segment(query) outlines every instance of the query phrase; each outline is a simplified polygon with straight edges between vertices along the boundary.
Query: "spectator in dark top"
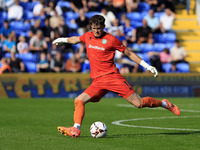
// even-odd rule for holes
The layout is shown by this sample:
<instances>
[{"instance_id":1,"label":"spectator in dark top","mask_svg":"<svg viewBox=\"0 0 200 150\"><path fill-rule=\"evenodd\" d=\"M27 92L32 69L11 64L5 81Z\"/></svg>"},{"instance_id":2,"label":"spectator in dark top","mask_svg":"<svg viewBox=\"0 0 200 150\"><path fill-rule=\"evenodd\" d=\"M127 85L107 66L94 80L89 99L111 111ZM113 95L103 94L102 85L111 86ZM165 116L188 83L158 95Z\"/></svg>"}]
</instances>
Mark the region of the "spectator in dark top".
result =
<instances>
[{"instance_id":1,"label":"spectator in dark top","mask_svg":"<svg viewBox=\"0 0 200 150\"><path fill-rule=\"evenodd\" d=\"M118 12L113 5L113 0L107 0L107 3L109 4L106 5L107 11L109 11L113 12L114 15L117 16ZM102 8L105 7L105 6L102 6Z\"/></svg>"},{"instance_id":2,"label":"spectator in dark top","mask_svg":"<svg viewBox=\"0 0 200 150\"><path fill-rule=\"evenodd\" d=\"M52 44L52 47L48 47L47 54L48 61L50 61L56 57L57 52L61 52L61 48L55 44Z\"/></svg>"},{"instance_id":3,"label":"spectator in dark top","mask_svg":"<svg viewBox=\"0 0 200 150\"><path fill-rule=\"evenodd\" d=\"M43 35L45 39L46 42L48 43L52 42L50 41L54 39L52 27L51 29L49 22L49 18L47 18L49 17L45 18L44 23L44 27L42 27Z\"/></svg>"},{"instance_id":4,"label":"spectator in dark top","mask_svg":"<svg viewBox=\"0 0 200 150\"><path fill-rule=\"evenodd\" d=\"M152 44L153 44L153 35L151 31L151 29L147 24L147 20L143 19L143 26L141 27L136 28L136 35L137 43L139 44L147 42L147 43Z\"/></svg>"},{"instance_id":5,"label":"spectator in dark top","mask_svg":"<svg viewBox=\"0 0 200 150\"><path fill-rule=\"evenodd\" d=\"M62 57L62 53L61 52L57 52L57 53L55 58L51 60L50 65L51 70L54 72L64 72L65 70L65 61Z\"/></svg>"},{"instance_id":6,"label":"spectator in dark top","mask_svg":"<svg viewBox=\"0 0 200 150\"><path fill-rule=\"evenodd\" d=\"M65 19L61 18L58 20L58 24L57 28L53 29L54 33L53 32L54 39L61 37L65 37L68 36L69 30L69 29L64 22L64 20ZM72 44L66 43L64 44L63 44L60 46L61 50L63 53L67 53L73 51L73 49Z\"/></svg>"},{"instance_id":7,"label":"spectator in dark top","mask_svg":"<svg viewBox=\"0 0 200 150\"><path fill-rule=\"evenodd\" d=\"M45 52L41 52L40 57L39 63L37 65L37 71L40 72L49 72L49 63L47 59L46 54Z\"/></svg>"},{"instance_id":8,"label":"spectator in dark top","mask_svg":"<svg viewBox=\"0 0 200 150\"><path fill-rule=\"evenodd\" d=\"M41 30L41 21L42 20L39 19L35 20L35 21L34 25L30 27L29 34L30 39L32 37L36 34L37 30Z\"/></svg>"},{"instance_id":9,"label":"spectator in dark top","mask_svg":"<svg viewBox=\"0 0 200 150\"><path fill-rule=\"evenodd\" d=\"M11 73L11 69L9 65L8 66L8 62L6 58L2 58L1 61L0 74L9 73Z\"/></svg>"},{"instance_id":10,"label":"spectator in dark top","mask_svg":"<svg viewBox=\"0 0 200 150\"><path fill-rule=\"evenodd\" d=\"M58 16L62 16L63 13L61 7L57 5L56 4L53 0L51 0L49 3L47 8L46 9L47 14L50 16L54 16L55 14L54 15L54 10L56 10L56 11L58 15Z\"/></svg>"},{"instance_id":11,"label":"spectator in dark top","mask_svg":"<svg viewBox=\"0 0 200 150\"><path fill-rule=\"evenodd\" d=\"M165 5L165 8L169 8L171 11L175 12L175 5L173 0L163 0Z\"/></svg>"},{"instance_id":12,"label":"spectator in dark top","mask_svg":"<svg viewBox=\"0 0 200 150\"><path fill-rule=\"evenodd\" d=\"M2 41L5 41L8 37L9 34L12 34L14 38L14 41L16 41L16 36L14 31L9 25L8 21L6 20L4 20L4 23L0 30L1 38Z\"/></svg>"},{"instance_id":13,"label":"spectator in dark top","mask_svg":"<svg viewBox=\"0 0 200 150\"><path fill-rule=\"evenodd\" d=\"M62 17L61 16L58 20L58 24L56 28L55 27L54 31L58 31L60 36L62 37L66 37L68 35L69 31L69 29L66 25L64 21L64 18Z\"/></svg>"},{"instance_id":14,"label":"spectator in dark top","mask_svg":"<svg viewBox=\"0 0 200 150\"><path fill-rule=\"evenodd\" d=\"M89 26L89 20L85 15L85 13L83 9L80 9L79 12L79 16L75 21L77 24L79 28L78 27L78 31L79 35L83 35L87 30L88 32Z\"/></svg>"},{"instance_id":15,"label":"spectator in dark top","mask_svg":"<svg viewBox=\"0 0 200 150\"><path fill-rule=\"evenodd\" d=\"M15 57L17 56L15 56L16 52L15 51L11 51L11 56L9 65L10 65L12 72L17 73L25 72L24 71L25 69L24 64L21 59Z\"/></svg>"},{"instance_id":16,"label":"spectator in dark top","mask_svg":"<svg viewBox=\"0 0 200 150\"><path fill-rule=\"evenodd\" d=\"M125 12L126 10L125 4L125 0L112 0L113 2L113 4L112 4L118 13L119 12Z\"/></svg>"},{"instance_id":17,"label":"spectator in dark top","mask_svg":"<svg viewBox=\"0 0 200 150\"><path fill-rule=\"evenodd\" d=\"M79 10L79 9L83 8L86 13L88 11L87 4L87 0L71 0L70 3L70 5L72 9L74 12L78 12Z\"/></svg>"},{"instance_id":18,"label":"spectator in dark top","mask_svg":"<svg viewBox=\"0 0 200 150\"><path fill-rule=\"evenodd\" d=\"M100 11L98 10L99 2L98 0L97 0L88 0L87 4L88 8L88 11Z\"/></svg>"}]
</instances>

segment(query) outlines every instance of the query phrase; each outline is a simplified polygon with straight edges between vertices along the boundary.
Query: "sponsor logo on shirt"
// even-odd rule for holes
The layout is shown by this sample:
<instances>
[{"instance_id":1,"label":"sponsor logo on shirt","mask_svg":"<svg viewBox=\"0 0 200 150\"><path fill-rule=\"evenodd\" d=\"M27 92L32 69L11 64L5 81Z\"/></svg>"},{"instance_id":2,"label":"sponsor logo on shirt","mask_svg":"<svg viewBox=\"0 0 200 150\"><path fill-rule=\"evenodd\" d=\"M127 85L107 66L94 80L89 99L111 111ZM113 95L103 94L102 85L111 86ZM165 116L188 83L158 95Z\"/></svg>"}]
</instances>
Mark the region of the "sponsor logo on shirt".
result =
<instances>
[{"instance_id":1,"label":"sponsor logo on shirt","mask_svg":"<svg viewBox=\"0 0 200 150\"><path fill-rule=\"evenodd\" d=\"M91 48L99 50L105 51L105 48L103 47L94 46L90 44L89 43L89 48Z\"/></svg>"},{"instance_id":2,"label":"sponsor logo on shirt","mask_svg":"<svg viewBox=\"0 0 200 150\"><path fill-rule=\"evenodd\" d=\"M103 44L106 44L107 42L106 38L105 40L104 38L102 41Z\"/></svg>"}]
</instances>

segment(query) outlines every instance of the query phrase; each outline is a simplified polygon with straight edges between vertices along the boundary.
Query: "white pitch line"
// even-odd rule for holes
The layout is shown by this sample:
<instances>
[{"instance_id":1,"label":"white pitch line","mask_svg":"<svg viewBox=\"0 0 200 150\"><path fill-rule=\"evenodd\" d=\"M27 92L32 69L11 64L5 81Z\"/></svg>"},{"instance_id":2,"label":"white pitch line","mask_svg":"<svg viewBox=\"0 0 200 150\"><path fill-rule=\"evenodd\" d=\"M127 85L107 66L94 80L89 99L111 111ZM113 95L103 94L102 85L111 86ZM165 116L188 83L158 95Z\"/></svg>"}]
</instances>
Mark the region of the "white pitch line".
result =
<instances>
[{"instance_id":1,"label":"white pitch line","mask_svg":"<svg viewBox=\"0 0 200 150\"><path fill-rule=\"evenodd\" d=\"M117 104L118 107L125 107L138 108L134 106L130 104L131 105L125 104ZM190 110L180 109L181 112L187 112L200 113L200 111L196 110ZM142 108L144 109L148 109L161 110L165 110L165 109L157 107L158 108Z\"/></svg>"},{"instance_id":2,"label":"white pitch line","mask_svg":"<svg viewBox=\"0 0 200 150\"><path fill-rule=\"evenodd\" d=\"M166 128L160 127L144 126L139 126L126 124L122 124L122 122L133 121L143 120L147 120L162 119L169 119L173 118L171 119L175 118L177 119L184 118L191 118L200 117L200 116L185 116L181 117L163 117L147 118L139 118L133 119L121 120L112 122L112 124L113 124L121 126L131 127L140 128L156 129L169 130L174 130L189 131L200 131L200 129L195 129L179 128Z\"/></svg>"}]
</instances>

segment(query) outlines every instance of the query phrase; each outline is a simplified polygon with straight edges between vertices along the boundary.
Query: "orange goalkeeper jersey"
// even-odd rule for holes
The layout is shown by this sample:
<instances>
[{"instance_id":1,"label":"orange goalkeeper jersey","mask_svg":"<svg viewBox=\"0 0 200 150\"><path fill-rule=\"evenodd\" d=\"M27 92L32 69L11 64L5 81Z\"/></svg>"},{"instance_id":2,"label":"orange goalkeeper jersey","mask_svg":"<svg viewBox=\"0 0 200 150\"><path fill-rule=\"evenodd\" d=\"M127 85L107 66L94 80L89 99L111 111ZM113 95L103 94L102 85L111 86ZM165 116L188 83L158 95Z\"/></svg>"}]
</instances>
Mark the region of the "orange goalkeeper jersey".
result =
<instances>
[{"instance_id":1,"label":"orange goalkeeper jersey","mask_svg":"<svg viewBox=\"0 0 200 150\"><path fill-rule=\"evenodd\" d=\"M122 52L127 48L115 37L105 32L101 37L97 38L96 39L93 33L94 32L88 32L80 36L80 41L81 41L86 44L87 55L89 59L90 63L91 72L90 75L91 78L94 78L105 75L110 73L119 72L118 68L115 66L114 61L115 50L120 50L118 51Z\"/></svg>"}]
</instances>

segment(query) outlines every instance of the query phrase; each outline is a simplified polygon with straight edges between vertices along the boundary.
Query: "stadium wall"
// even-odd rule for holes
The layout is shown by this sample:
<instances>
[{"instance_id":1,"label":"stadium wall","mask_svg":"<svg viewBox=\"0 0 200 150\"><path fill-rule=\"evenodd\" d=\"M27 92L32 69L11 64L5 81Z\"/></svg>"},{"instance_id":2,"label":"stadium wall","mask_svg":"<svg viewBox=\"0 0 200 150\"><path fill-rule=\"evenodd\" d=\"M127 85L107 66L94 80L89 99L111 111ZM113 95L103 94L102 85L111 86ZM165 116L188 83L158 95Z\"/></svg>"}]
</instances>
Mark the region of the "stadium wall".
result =
<instances>
[{"instance_id":1,"label":"stadium wall","mask_svg":"<svg viewBox=\"0 0 200 150\"><path fill-rule=\"evenodd\" d=\"M89 74L76 74L64 73L60 74L52 73L45 74L6 74L0 75L0 98L38 98L45 97L43 98L52 97L50 98L56 97L60 97L75 98L79 94L83 92L90 84L92 80L89 78ZM166 97L200 97L200 74L160 74L158 78L154 78L151 74L141 74L128 74L124 76L130 84L135 90L139 94L143 97L143 96ZM104 97L116 97L117 95L111 92L110 92Z\"/></svg>"}]
</instances>

